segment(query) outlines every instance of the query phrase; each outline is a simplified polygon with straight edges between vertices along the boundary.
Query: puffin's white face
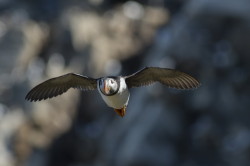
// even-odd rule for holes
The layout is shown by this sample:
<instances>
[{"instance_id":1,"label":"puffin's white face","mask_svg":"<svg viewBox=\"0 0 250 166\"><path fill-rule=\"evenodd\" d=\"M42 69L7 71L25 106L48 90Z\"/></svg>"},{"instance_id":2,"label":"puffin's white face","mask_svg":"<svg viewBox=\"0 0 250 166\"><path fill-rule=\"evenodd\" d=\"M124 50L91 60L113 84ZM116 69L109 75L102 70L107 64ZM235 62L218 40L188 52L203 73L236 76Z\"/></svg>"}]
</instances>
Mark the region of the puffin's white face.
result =
<instances>
[{"instance_id":1,"label":"puffin's white face","mask_svg":"<svg viewBox=\"0 0 250 166\"><path fill-rule=\"evenodd\" d=\"M104 95L112 95L116 93L117 93L119 85L118 87L118 85L117 81L113 78L102 78L99 82L99 87L101 91Z\"/></svg>"}]
</instances>

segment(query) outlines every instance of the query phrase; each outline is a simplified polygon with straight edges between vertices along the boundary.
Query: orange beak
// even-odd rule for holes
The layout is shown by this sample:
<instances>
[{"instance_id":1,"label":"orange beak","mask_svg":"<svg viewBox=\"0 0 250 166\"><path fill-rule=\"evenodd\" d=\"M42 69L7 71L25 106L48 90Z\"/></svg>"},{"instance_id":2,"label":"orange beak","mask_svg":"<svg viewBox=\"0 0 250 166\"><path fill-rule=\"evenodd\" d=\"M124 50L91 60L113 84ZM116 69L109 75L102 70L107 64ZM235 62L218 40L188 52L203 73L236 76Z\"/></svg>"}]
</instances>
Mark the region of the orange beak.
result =
<instances>
[{"instance_id":1,"label":"orange beak","mask_svg":"<svg viewBox=\"0 0 250 166\"><path fill-rule=\"evenodd\" d=\"M109 95L110 89L106 84L106 81L104 81L104 91L107 95L108 93Z\"/></svg>"}]
</instances>

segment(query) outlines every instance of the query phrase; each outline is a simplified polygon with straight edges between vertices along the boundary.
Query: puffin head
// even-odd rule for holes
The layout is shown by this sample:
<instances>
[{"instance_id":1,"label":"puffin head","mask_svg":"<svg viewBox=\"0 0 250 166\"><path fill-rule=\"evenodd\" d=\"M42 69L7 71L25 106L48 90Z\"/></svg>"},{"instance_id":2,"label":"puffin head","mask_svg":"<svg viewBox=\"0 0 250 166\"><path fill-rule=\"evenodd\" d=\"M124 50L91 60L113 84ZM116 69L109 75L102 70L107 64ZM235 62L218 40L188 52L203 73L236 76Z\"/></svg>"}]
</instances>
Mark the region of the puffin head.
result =
<instances>
[{"instance_id":1,"label":"puffin head","mask_svg":"<svg viewBox=\"0 0 250 166\"><path fill-rule=\"evenodd\" d=\"M104 95L109 96L113 95L117 93L119 89L119 84L117 80L117 79L111 77L108 77L100 79L99 84L100 91L104 94Z\"/></svg>"}]
</instances>

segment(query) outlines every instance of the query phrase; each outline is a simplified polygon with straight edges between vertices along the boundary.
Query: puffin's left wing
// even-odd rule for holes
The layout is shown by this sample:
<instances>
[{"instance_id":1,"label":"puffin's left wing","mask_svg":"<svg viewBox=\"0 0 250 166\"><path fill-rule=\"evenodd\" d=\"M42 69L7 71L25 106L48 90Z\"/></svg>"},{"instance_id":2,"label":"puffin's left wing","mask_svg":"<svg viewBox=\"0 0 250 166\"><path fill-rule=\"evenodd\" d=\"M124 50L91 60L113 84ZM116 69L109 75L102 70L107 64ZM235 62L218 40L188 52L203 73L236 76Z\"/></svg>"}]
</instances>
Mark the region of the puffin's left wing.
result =
<instances>
[{"instance_id":1,"label":"puffin's left wing","mask_svg":"<svg viewBox=\"0 0 250 166\"><path fill-rule=\"evenodd\" d=\"M128 88L144 86L149 85L155 82L159 82L172 88L183 89L188 89L197 88L200 84L196 79L189 75L183 72L181 72L177 70L164 68L154 67L146 67L141 70L131 75L125 77L126 83L128 87Z\"/></svg>"},{"instance_id":2,"label":"puffin's left wing","mask_svg":"<svg viewBox=\"0 0 250 166\"><path fill-rule=\"evenodd\" d=\"M71 73L69 73L64 75L50 79L40 84L35 87L26 95L25 99L30 101L45 100L45 99L55 97L64 93L69 89L71 88L75 88L83 90L93 90L97 88L97 80L95 79L84 76L77 74Z\"/></svg>"}]
</instances>

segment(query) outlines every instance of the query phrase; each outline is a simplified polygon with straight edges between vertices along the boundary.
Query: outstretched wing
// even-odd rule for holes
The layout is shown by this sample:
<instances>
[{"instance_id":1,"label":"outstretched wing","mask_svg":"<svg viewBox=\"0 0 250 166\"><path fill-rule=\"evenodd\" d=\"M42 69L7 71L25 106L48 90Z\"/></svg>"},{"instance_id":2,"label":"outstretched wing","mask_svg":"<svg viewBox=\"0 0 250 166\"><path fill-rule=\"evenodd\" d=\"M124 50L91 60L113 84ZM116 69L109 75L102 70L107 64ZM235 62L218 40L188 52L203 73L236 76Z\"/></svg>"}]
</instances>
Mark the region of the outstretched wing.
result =
<instances>
[{"instance_id":1,"label":"outstretched wing","mask_svg":"<svg viewBox=\"0 0 250 166\"><path fill-rule=\"evenodd\" d=\"M50 98L55 97L64 93L69 89L71 88L75 88L83 90L93 90L97 88L97 80L95 79L80 75L72 73L71 73L50 79L40 84L35 87L26 95L25 99L31 101L37 101L44 100Z\"/></svg>"},{"instance_id":2,"label":"outstretched wing","mask_svg":"<svg viewBox=\"0 0 250 166\"><path fill-rule=\"evenodd\" d=\"M128 86L128 88L144 86L149 85L155 82L159 82L172 88L183 89L188 89L197 88L200 84L196 79L189 75L183 72L178 71L173 69L162 68L154 67L146 67L141 70L129 76L125 77L126 83Z\"/></svg>"}]
</instances>

